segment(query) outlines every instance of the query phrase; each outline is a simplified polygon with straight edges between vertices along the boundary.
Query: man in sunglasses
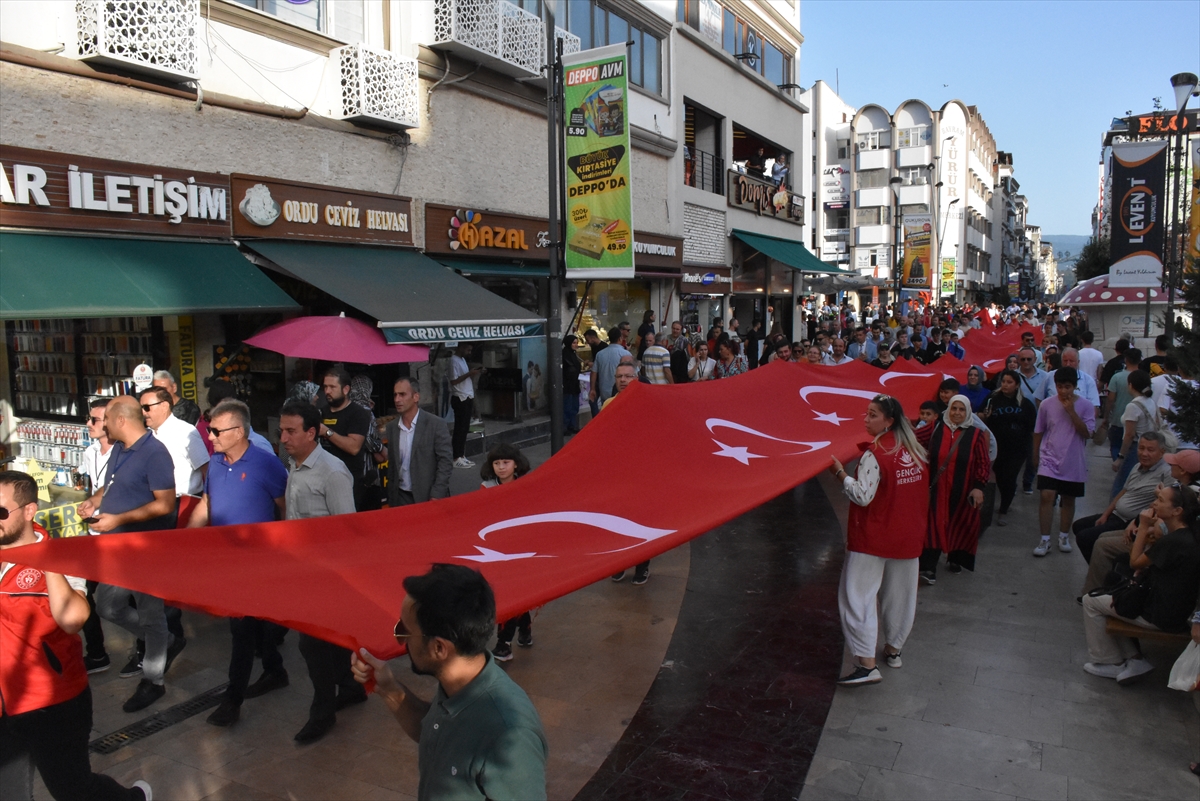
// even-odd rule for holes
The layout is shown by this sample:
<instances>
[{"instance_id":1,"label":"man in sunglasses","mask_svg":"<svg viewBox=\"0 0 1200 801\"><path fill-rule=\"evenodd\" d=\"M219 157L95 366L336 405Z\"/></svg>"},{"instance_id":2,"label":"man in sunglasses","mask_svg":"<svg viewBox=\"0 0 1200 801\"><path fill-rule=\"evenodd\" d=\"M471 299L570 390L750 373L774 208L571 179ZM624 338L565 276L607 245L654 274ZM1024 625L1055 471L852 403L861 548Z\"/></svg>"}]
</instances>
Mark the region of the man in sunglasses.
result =
<instances>
[{"instance_id":1,"label":"man in sunglasses","mask_svg":"<svg viewBox=\"0 0 1200 801\"><path fill-rule=\"evenodd\" d=\"M103 486L113 445L104 429L104 418L108 400L102 397L90 401L86 425L91 442L81 457L78 471L87 477L89 493ZM88 580L87 585L87 597L92 612L82 630L86 648L84 661L88 674L103 672L110 668L111 660L105 648L102 624L96 611L94 595L99 582Z\"/></svg>"},{"instance_id":2,"label":"man in sunglasses","mask_svg":"<svg viewBox=\"0 0 1200 801\"><path fill-rule=\"evenodd\" d=\"M140 394L140 404L147 426L153 431L155 438L165 445L172 459L177 495L189 495L198 496L202 493L209 460L208 453L195 426L177 417L172 414L173 402L168 391L160 387L151 387Z\"/></svg>"},{"instance_id":3,"label":"man in sunglasses","mask_svg":"<svg viewBox=\"0 0 1200 801\"><path fill-rule=\"evenodd\" d=\"M0 723L0 797L7 799L32 798L33 768L36 764L51 796L57 799L147 799L149 786L140 781L128 790L109 777L91 771L88 746L92 720L92 699L78 634L89 615L84 580L12 563L3 556L6 550L42 541L44 534L35 530L33 520L38 507L38 486L28 474L7 470L0 473L0 610L0 698L4 702Z\"/></svg>"},{"instance_id":4,"label":"man in sunglasses","mask_svg":"<svg viewBox=\"0 0 1200 801\"><path fill-rule=\"evenodd\" d=\"M176 494L173 462L166 447L147 430L140 403L131 396L120 396L109 402L105 415L105 430L113 445L104 486L78 507L81 516L96 519L88 524L93 533L145 532L174 528L176 524ZM162 599L138 592L101 583L95 593L97 611L102 618L119 625L145 642L145 655L138 670L136 652L123 672L130 676L142 675L137 690L123 706L124 711L131 713L145 708L164 695L163 677L170 662L182 647L182 641L176 642L168 630Z\"/></svg>"},{"instance_id":5,"label":"man in sunglasses","mask_svg":"<svg viewBox=\"0 0 1200 801\"><path fill-rule=\"evenodd\" d=\"M546 799L545 768L548 748L540 718L526 693L496 664L487 647L496 623L495 595L483 575L462 565L435 564L427 574L407 577L402 583L406 594L394 633L398 641L407 647L413 673L435 677L439 685L432 701L423 701L394 677L386 663L362 649L351 658L354 677L363 684L375 679L377 692L407 735L419 744L419 798Z\"/></svg>"}]
</instances>

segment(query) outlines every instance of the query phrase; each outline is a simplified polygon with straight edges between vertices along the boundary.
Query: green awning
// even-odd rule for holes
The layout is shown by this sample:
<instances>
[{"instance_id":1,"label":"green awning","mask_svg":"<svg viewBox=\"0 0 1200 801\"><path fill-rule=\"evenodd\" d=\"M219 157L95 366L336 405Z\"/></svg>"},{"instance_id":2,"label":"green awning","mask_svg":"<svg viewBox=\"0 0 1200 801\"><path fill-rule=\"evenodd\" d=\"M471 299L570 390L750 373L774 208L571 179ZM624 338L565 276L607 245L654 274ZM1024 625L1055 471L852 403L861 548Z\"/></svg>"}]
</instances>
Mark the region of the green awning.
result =
<instances>
[{"instance_id":1,"label":"green awning","mask_svg":"<svg viewBox=\"0 0 1200 801\"><path fill-rule=\"evenodd\" d=\"M547 264L533 265L519 265L511 263L506 263L483 261L478 262L474 261L443 259L438 259L439 263L464 275L479 276L520 277L533 279L549 277L549 268Z\"/></svg>"},{"instance_id":2,"label":"green awning","mask_svg":"<svg viewBox=\"0 0 1200 801\"><path fill-rule=\"evenodd\" d=\"M296 277L319 288L378 320L387 341L393 343L424 343L464 340L508 339L543 335L545 319L475 284L419 252L407 249L265 240L245 243L253 250Z\"/></svg>"},{"instance_id":3,"label":"green awning","mask_svg":"<svg viewBox=\"0 0 1200 801\"><path fill-rule=\"evenodd\" d=\"M294 310L299 306L231 244L48 235L0 232L0 319L175 315L211 312Z\"/></svg>"},{"instance_id":4,"label":"green awning","mask_svg":"<svg viewBox=\"0 0 1200 801\"><path fill-rule=\"evenodd\" d=\"M770 258L798 271L806 273L821 273L833 275L858 275L857 272L844 270L821 261L806 248L801 242L754 233L738 229L732 229L731 235Z\"/></svg>"}]
</instances>

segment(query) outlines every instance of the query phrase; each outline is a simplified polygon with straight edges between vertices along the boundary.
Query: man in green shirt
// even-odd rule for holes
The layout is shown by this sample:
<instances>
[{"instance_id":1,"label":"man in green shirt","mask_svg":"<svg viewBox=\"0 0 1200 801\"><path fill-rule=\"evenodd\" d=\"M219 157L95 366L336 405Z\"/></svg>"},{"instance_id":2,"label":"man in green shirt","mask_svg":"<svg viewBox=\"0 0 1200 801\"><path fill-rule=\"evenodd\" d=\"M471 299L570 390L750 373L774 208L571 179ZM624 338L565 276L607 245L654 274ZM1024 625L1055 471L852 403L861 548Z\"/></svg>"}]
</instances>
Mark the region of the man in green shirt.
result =
<instances>
[{"instance_id":1,"label":"man in green shirt","mask_svg":"<svg viewBox=\"0 0 1200 801\"><path fill-rule=\"evenodd\" d=\"M1124 435L1124 425L1120 420L1132 397L1128 384L1129 374L1137 369L1141 354L1139 349L1131 348L1126 351L1123 369L1115 373L1108 386L1108 394L1105 417L1109 424L1109 443L1112 460L1117 460Z\"/></svg>"},{"instance_id":2,"label":"man in green shirt","mask_svg":"<svg viewBox=\"0 0 1200 801\"><path fill-rule=\"evenodd\" d=\"M361 648L351 659L355 679L364 684L374 678L377 691L407 735L419 744L419 799L527 799L535 801L546 798L545 769L548 748L540 719L527 694L494 662L487 648L497 620L494 594L484 576L465 566L435 563L429 573L404 579L405 596L394 634L399 642L407 646L413 673L435 676L440 686L431 702L423 701L397 680L385 663Z\"/></svg>"}]
</instances>

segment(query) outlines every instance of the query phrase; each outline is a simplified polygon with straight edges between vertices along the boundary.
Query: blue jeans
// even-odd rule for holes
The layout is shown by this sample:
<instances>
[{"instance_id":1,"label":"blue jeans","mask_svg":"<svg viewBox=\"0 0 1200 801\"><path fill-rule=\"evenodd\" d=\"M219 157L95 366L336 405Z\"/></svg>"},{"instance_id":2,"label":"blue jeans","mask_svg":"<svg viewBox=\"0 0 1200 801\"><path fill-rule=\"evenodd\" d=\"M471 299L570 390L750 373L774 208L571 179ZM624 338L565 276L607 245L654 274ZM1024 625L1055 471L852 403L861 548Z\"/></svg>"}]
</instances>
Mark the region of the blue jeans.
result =
<instances>
[{"instance_id":1,"label":"blue jeans","mask_svg":"<svg viewBox=\"0 0 1200 801\"><path fill-rule=\"evenodd\" d=\"M1124 424L1118 421L1118 425L1110 425L1108 436L1111 457L1114 461L1118 458L1124 435Z\"/></svg>"},{"instance_id":2,"label":"blue jeans","mask_svg":"<svg viewBox=\"0 0 1200 801\"><path fill-rule=\"evenodd\" d=\"M564 424L564 429L568 431L573 431L578 430L579 394L564 394L563 398Z\"/></svg>"}]
</instances>

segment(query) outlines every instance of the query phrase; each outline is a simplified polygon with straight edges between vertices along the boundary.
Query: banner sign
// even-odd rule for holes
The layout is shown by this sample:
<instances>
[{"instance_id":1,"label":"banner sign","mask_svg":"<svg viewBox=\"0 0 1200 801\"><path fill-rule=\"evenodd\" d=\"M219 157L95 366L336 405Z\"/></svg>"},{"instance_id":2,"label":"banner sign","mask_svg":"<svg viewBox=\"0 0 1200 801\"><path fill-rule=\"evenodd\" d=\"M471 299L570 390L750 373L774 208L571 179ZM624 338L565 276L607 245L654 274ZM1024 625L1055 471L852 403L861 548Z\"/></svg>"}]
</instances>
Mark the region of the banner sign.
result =
<instances>
[{"instance_id":1,"label":"banner sign","mask_svg":"<svg viewBox=\"0 0 1200 801\"><path fill-rule=\"evenodd\" d=\"M548 261L550 241L548 219L479 209L467 206L459 207L429 203L425 203L425 252L431 254L486 257L503 261Z\"/></svg>"},{"instance_id":2,"label":"banner sign","mask_svg":"<svg viewBox=\"0 0 1200 801\"><path fill-rule=\"evenodd\" d=\"M1138 287L1159 286L1162 278L1163 227L1161 218L1165 210L1164 193L1167 140L1113 144L1111 255L1113 262L1109 270L1109 287L1130 286Z\"/></svg>"},{"instance_id":3,"label":"banner sign","mask_svg":"<svg viewBox=\"0 0 1200 801\"><path fill-rule=\"evenodd\" d=\"M943 258L941 261L941 295L953 295L955 291L956 258Z\"/></svg>"},{"instance_id":4,"label":"banner sign","mask_svg":"<svg viewBox=\"0 0 1200 801\"><path fill-rule=\"evenodd\" d=\"M1187 253L1188 258L1192 260L1200 260L1200 138L1195 138L1190 141L1191 148L1192 180L1191 206Z\"/></svg>"},{"instance_id":5,"label":"banner sign","mask_svg":"<svg viewBox=\"0 0 1200 801\"><path fill-rule=\"evenodd\" d=\"M802 196L789 191L785 186L777 185L771 181L736 170L727 170L727 201L729 206L753 211L760 216L765 214L802 226L805 219L804 200Z\"/></svg>"},{"instance_id":6,"label":"banner sign","mask_svg":"<svg viewBox=\"0 0 1200 801\"><path fill-rule=\"evenodd\" d=\"M564 106L567 213L565 224L566 249L565 256L566 277L570 280L634 278L634 261L630 172L631 146L628 122L627 46L623 43L564 56Z\"/></svg>"},{"instance_id":7,"label":"banner sign","mask_svg":"<svg viewBox=\"0 0 1200 801\"><path fill-rule=\"evenodd\" d=\"M545 332L543 323L504 322L492 324L442 324L434 323L405 326L384 327L381 330L389 344L425 344L442 343L450 341L473 341L502 340L543 336Z\"/></svg>"},{"instance_id":8,"label":"banner sign","mask_svg":"<svg viewBox=\"0 0 1200 801\"><path fill-rule=\"evenodd\" d=\"M934 279L933 268L930 262L932 231L932 216L928 214L903 215L902 222L904 249L902 264L902 288L932 290Z\"/></svg>"},{"instance_id":9,"label":"banner sign","mask_svg":"<svg viewBox=\"0 0 1200 801\"><path fill-rule=\"evenodd\" d=\"M35 513L34 521L44 527L52 538L63 538L89 535L89 530L87 525L79 515L77 509L77 503L64 505L40 510Z\"/></svg>"}]
</instances>

